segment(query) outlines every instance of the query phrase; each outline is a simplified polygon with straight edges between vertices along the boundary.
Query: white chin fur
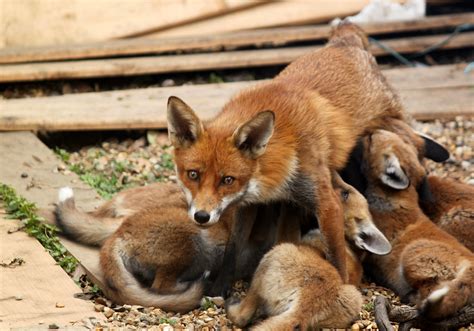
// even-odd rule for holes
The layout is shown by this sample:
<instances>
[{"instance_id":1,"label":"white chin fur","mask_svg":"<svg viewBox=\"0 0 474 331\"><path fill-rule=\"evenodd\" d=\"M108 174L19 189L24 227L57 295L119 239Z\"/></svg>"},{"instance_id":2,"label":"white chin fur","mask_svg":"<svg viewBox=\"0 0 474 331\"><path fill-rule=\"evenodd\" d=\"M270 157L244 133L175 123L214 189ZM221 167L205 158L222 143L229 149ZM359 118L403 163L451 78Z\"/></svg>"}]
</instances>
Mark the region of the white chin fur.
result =
<instances>
[{"instance_id":1,"label":"white chin fur","mask_svg":"<svg viewBox=\"0 0 474 331\"><path fill-rule=\"evenodd\" d=\"M59 202L65 202L65 201L74 197L74 193L71 187L64 187L60 189L58 193L58 198Z\"/></svg>"}]
</instances>

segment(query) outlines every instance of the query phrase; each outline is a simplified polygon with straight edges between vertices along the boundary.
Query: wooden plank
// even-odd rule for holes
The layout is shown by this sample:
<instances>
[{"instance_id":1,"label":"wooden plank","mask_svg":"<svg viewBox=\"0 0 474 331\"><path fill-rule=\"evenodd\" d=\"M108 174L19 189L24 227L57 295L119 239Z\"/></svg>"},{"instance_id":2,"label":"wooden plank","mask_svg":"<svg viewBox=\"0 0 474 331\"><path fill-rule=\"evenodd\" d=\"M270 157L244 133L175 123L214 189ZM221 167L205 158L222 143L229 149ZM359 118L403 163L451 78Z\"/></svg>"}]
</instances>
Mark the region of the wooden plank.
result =
<instances>
[{"instance_id":1,"label":"wooden plank","mask_svg":"<svg viewBox=\"0 0 474 331\"><path fill-rule=\"evenodd\" d=\"M74 94L52 97L0 100L0 130L90 130L123 129L166 128L166 100L171 95L177 95L187 101L198 113L202 119L211 119L233 94L257 82L235 82L237 83L214 84L161 88L154 88L92 93ZM385 70L384 73L388 80L400 93L408 110L414 117L419 119L436 118L439 114L446 117L473 113L472 101L474 97L474 73L464 74L465 64L459 64L425 68L410 68Z\"/></svg>"},{"instance_id":2,"label":"wooden plank","mask_svg":"<svg viewBox=\"0 0 474 331\"><path fill-rule=\"evenodd\" d=\"M31 81L42 80L85 78L138 75L143 74L155 74L173 72L180 72L261 66L286 64L306 53L323 46L307 46L276 49L270 49L227 52L164 56L82 61L36 63L28 64L8 64L0 65L0 82ZM383 40L385 45L401 53L411 53L423 50L427 47L445 40L447 35L430 36ZM466 32L459 35L440 46L441 50L474 46L474 32ZM372 44L371 51L376 56L387 55L386 51Z\"/></svg>"},{"instance_id":3,"label":"wooden plank","mask_svg":"<svg viewBox=\"0 0 474 331\"><path fill-rule=\"evenodd\" d=\"M58 159L51 150L38 140L36 136L29 132L2 132L0 136L0 176L0 182L14 187L18 194L35 203L41 210L41 215L50 215L53 205L57 200L57 190L65 185L73 188L79 205L87 210L93 210L101 201L97 194L88 186L79 180L78 176L74 174L65 175L54 171L59 163ZM97 249L79 245L64 239L60 240L71 254L79 260L86 270L90 278L101 287L102 281L102 275L99 269ZM27 174L28 178L23 178L22 174Z\"/></svg>"},{"instance_id":4,"label":"wooden plank","mask_svg":"<svg viewBox=\"0 0 474 331\"><path fill-rule=\"evenodd\" d=\"M336 17L344 17L358 12L371 1L369 0L344 0L344 6L329 0L298 1L278 1L268 2L262 6L246 10L219 16L206 20L188 24L173 28L165 29L149 35L151 37L170 37L213 34L215 31L224 32L228 32L279 26L315 23L328 21Z\"/></svg>"},{"instance_id":5,"label":"wooden plank","mask_svg":"<svg viewBox=\"0 0 474 331\"><path fill-rule=\"evenodd\" d=\"M15 220L8 220L0 214L0 262L8 263L15 258L21 258L26 262L22 265L14 268L0 267L0 329L23 328L36 328L41 325L45 328L52 323L62 326L73 326L79 329L86 329L82 325L82 319L93 317L104 321L104 316L94 311L94 306L92 302L76 298L74 294L81 293L80 289L74 282L55 262L53 258L49 255L35 238L28 236L24 231L19 231L9 234L8 230L16 229L22 222ZM59 309L56 304L65 305ZM16 301L15 296L22 299Z\"/></svg>"},{"instance_id":6,"label":"wooden plank","mask_svg":"<svg viewBox=\"0 0 474 331\"><path fill-rule=\"evenodd\" d=\"M80 59L120 56L155 54L180 51L205 51L256 45L282 45L286 43L325 39L330 35L331 27L327 25L314 26L288 27L236 32L232 33L192 37L185 37L169 39L155 39L139 38L107 41L105 42L55 46L51 47L11 47L0 50L0 64L11 63ZM360 25L369 35L400 32L415 31L445 27L452 27L466 23L474 24L474 12L465 14L445 15L427 17L421 20L401 22L393 22L365 25Z\"/></svg>"},{"instance_id":7,"label":"wooden plank","mask_svg":"<svg viewBox=\"0 0 474 331\"><path fill-rule=\"evenodd\" d=\"M200 18L205 18L250 6L260 5L250 0L217 0L195 1L143 0L103 0L99 1L89 0L42 0L17 0L15 1L1 1L3 9L0 13L0 29L4 31L0 38L5 46L28 46L51 45L98 41L121 37L158 27L162 28L176 26L180 23L188 23Z\"/></svg>"}]
</instances>

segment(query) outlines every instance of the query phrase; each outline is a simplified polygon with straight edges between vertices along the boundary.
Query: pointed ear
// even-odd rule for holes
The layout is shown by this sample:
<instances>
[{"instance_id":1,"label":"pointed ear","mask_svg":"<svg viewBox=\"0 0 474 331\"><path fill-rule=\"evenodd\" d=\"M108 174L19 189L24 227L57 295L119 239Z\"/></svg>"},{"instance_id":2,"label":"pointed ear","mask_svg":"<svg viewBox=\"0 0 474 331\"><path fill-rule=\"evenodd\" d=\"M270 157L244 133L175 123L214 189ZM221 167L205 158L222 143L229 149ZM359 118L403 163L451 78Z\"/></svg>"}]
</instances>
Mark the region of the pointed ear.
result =
<instances>
[{"instance_id":1,"label":"pointed ear","mask_svg":"<svg viewBox=\"0 0 474 331\"><path fill-rule=\"evenodd\" d=\"M235 146L244 153L247 157L255 159L264 153L269 140L273 134L275 118L273 111L262 111L250 120L236 129L233 135Z\"/></svg>"},{"instance_id":2,"label":"pointed ear","mask_svg":"<svg viewBox=\"0 0 474 331\"><path fill-rule=\"evenodd\" d=\"M356 238L354 238L354 242L356 246L362 249L378 255L384 255L390 253L392 247L389 241L377 227L370 221L364 221L358 226Z\"/></svg>"},{"instance_id":3,"label":"pointed ear","mask_svg":"<svg viewBox=\"0 0 474 331\"><path fill-rule=\"evenodd\" d=\"M424 134L417 132L417 133L424 141L424 156L436 162L444 162L450 157L449 152L446 148L437 142L432 138Z\"/></svg>"},{"instance_id":4,"label":"pointed ear","mask_svg":"<svg viewBox=\"0 0 474 331\"><path fill-rule=\"evenodd\" d=\"M380 180L385 184L390 187L394 189L401 190L405 189L409 186L410 182L408 177L401 167L398 159L395 155L391 154L383 161L385 162L384 167L384 171L379 176Z\"/></svg>"},{"instance_id":5,"label":"pointed ear","mask_svg":"<svg viewBox=\"0 0 474 331\"><path fill-rule=\"evenodd\" d=\"M167 114L169 138L172 145L176 148L188 147L197 140L203 131L203 127L201 122L197 116L191 108L179 98L172 96L168 98L168 105Z\"/></svg>"}]
</instances>

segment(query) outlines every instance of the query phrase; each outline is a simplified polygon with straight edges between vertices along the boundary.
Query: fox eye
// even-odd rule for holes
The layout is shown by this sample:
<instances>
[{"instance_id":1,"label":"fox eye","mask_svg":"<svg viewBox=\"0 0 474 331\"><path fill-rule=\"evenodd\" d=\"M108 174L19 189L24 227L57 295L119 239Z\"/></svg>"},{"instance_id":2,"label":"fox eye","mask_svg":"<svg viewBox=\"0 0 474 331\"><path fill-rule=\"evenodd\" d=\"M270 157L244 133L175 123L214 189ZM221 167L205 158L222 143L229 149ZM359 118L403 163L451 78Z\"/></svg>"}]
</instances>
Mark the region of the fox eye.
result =
<instances>
[{"instance_id":1,"label":"fox eye","mask_svg":"<svg viewBox=\"0 0 474 331\"><path fill-rule=\"evenodd\" d=\"M231 176L226 176L222 178L222 183L226 185L230 185L234 182L235 178Z\"/></svg>"},{"instance_id":2,"label":"fox eye","mask_svg":"<svg viewBox=\"0 0 474 331\"><path fill-rule=\"evenodd\" d=\"M193 180L194 181L198 180L199 178L199 172L195 170L189 170L187 173L189 179Z\"/></svg>"},{"instance_id":3,"label":"fox eye","mask_svg":"<svg viewBox=\"0 0 474 331\"><path fill-rule=\"evenodd\" d=\"M341 196L343 200L343 201L347 201L349 197L349 192L348 190L344 190L341 192Z\"/></svg>"}]
</instances>

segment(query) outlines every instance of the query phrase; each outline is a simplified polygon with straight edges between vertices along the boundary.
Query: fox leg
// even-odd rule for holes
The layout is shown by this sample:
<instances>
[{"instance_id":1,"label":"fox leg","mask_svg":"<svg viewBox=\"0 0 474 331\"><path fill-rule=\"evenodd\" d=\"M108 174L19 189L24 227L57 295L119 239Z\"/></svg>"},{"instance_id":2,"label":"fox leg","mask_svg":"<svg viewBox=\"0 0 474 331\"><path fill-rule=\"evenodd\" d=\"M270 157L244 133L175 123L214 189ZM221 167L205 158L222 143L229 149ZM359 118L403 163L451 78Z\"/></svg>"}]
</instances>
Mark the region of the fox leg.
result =
<instances>
[{"instance_id":1,"label":"fox leg","mask_svg":"<svg viewBox=\"0 0 474 331\"><path fill-rule=\"evenodd\" d=\"M226 311L228 316L233 323L240 327L244 327L249 324L249 323L254 316L256 312L259 305L259 298L255 290L250 289L246 296L239 302L237 302L232 298L226 302Z\"/></svg>"},{"instance_id":2,"label":"fox leg","mask_svg":"<svg viewBox=\"0 0 474 331\"><path fill-rule=\"evenodd\" d=\"M272 316L268 318L254 326L249 329L252 331L263 331L286 330L290 330L288 331L297 330L307 330L309 326L303 321L308 318L304 316L300 313L296 313L294 307L278 315Z\"/></svg>"},{"instance_id":3,"label":"fox leg","mask_svg":"<svg viewBox=\"0 0 474 331\"><path fill-rule=\"evenodd\" d=\"M313 172L312 177L314 182L315 192L315 200L316 214L318 221L320 230L325 240L327 248L327 257L331 264L335 266L344 282L347 283L348 277L346 265L346 250L344 232L343 212L340 200L332 185L331 171L328 168L319 166L315 168L318 171Z\"/></svg>"},{"instance_id":4,"label":"fox leg","mask_svg":"<svg viewBox=\"0 0 474 331\"><path fill-rule=\"evenodd\" d=\"M257 206L246 206L238 208L236 212L230 237L225 249L223 261L216 279L213 283L210 292L210 296L220 296L227 297L229 294L234 276L236 271L237 257L242 251L244 247L248 242L256 218Z\"/></svg>"}]
</instances>

